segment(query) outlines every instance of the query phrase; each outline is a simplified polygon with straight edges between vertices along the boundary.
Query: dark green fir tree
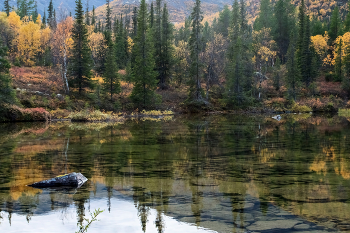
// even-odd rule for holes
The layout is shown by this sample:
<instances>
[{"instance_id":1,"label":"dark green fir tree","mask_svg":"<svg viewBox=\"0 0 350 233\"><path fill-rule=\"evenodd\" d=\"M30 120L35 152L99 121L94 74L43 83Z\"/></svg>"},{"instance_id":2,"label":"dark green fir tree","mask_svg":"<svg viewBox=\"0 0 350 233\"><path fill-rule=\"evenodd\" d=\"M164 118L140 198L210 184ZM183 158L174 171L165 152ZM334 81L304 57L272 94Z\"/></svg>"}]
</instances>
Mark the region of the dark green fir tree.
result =
<instances>
[{"instance_id":1,"label":"dark green fir tree","mask_svg":"<svg viewBox=\"0 0 350 233\"><path fill-rule=\"evenodd\" d=\"M5 0L4 3L4 10L7 15L8 17L11 10L11 8L9 4L9 0Z\"/></svg>"},{"instance_id":2,"label":"dark green fir tree","mask_svg":"<svg viewBox=\"0 0 350 233\"><path fill-rule=\"evenodd\" d=\"M148 21L148 17L147 6L145 0L142 0L140 6L138 13L137 22L137 35L134 41L133 53L132 76L134 87L131 96L131 98L135 105L139 109L147 109L154 108L160 99L155 93L157 86L157 72L155 71L154 48L153 35L153 31L149 29Z\"/></svg>"},{"instance_id":3,"label":"dark green fir tree","mask_svg":"<svg viewBox=\"0 0 350 233\"><path fill-rule=\"evenodd\" d=\"M104 91L110 94L110 101L113 101L113 94L119 94L121 90L120 85L118 70L118 67L115 61L114 49L111 35L111 31L106 31L105 34L110 34L105 36L107 41L106 43L107 47L106 57L105 62L105 66L104 64L105 69L103 73L104 85L103 87Z\"/></svg>"},{"instance_id":4,"label":"dark green fir tree","mask_svg":"<svg viewBox=\"0 0 350 233\"><path fill-rule=\"evenodd\" d=\"M296 47L295 42L291 41L288 51L287 56L287 73L285 79L286 84L288 91L288 99L295 101L296 101L299 92L300 86L300 79L301 81L299 66L298 68L298 63L295 55L296 51Z\"/></svg>"},{"instance_id":5,"label":"dark green fir tree","mask_svg":"<svg viewBox=\"0 0 350 233\"><path fill-rule=\"evenodd\" d=\"M187 101L189 105L200 106L204 104L207 104L205 99L203 97L203 90L201 86L202 77L201 66L202 66L200 58L200 54L203 50L203 27L202 23L203 19L203 14L201 10L201 0L196 0L193 10L191 14L191 20L192 30L189 41L190 53L190 74L191 80L190 78L189 85L190 89L189 96Z\"/></svg>"},{"instance_id":6,"label":"dark green fir tree","mask_svg":"<svg viewBox=\"0 0 350 233\"><path fill-rule=\"evenodd\" d=\"M15 93L12 87L11 82L11 77L9 73L10 65L10 64L6 57L7 55L7 48L3 46L3 44L0 36L0 121L5 117L4 114L5 113L4 108L8 105L15 104L16 102Z\"/></svg>"},{"instance_id":7,"label":"dark green fir tree","mask_svg":"<svg viewBox=\"0 0 350 233\"><path fill-rule=\"evenodd\" d=\"M88 31L86 26L84 23L84 13L82 4L81 0L76 0L76 9L75 20L72 32L73 43L72 56L70 67L70 72L72 77L70 85L73 87L78 88L80 94L82 94L84 88L88 87L92 87L91 74L92 64L91 55L91 51L88 45Z\"/></svg>"}]
</instances>

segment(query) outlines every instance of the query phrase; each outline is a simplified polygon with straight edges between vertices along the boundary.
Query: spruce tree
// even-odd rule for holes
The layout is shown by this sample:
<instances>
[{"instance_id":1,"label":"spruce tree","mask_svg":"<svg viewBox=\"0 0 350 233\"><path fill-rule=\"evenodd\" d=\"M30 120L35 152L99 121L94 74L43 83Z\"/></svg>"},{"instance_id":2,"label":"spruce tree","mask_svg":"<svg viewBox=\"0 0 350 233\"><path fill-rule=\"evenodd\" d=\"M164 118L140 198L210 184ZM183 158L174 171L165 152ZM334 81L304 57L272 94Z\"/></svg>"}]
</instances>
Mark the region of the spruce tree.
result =
<instances>
[{"instance_id":1,"label":"spruce tree","mask_svg":"<svg viewBox=\"0 0 350 233\"><path fill-rule=\"evenodd\" d=\"M162 62L163 54L163 47L162 49L163 44L162 39L163 41L162 35L163 37L162 31L163 33L162 22L162 0L156 0L155 15L154 25L153 29L155 42L155 54L154 54L156 65L156 70L158 74L157 78L159 79L159 83L162 89L164 88L165 80L163 76L163 60Z\"/></svg>"},{"instance_id":2,"label":"spruce tree","mask_svg":"<svg viewBox=\"0 0 350 233\"><path fill-rule=\"evenodd\" d=\"M111 11L110 4L110 0L106 0L107 5L106 8L106 30L111 31L112 29Z\"/></svg>"},{"instance_id":3,"label":"spruce tree","mask_svg":"<svg viewBox=\"0 0 350 233\"><path fill-rule=\"evenodd\" d=\"M10 64L6 58L7 54L7 48L3 46L3 44L0 36L0 121L3 121L8 119L6 112L7 105L17 104L15 93L12 87L11 83L12 79L9 73L10 65Z\"/></svg>"},{"instance_id":4,"label":"spruce tree","mask_svg":"<svg viewBox=\"0 0 350 233\"><path fill-rule=\"evenodd\" d=\"M149 20L149 27L152 28L153 28L154 24L155 17L154 16L154 9L153 0L151 3L150 13Z\"/></svg>"},{"instance_id":5,"label":"spruce tree","mask_svg":"<svg viewBox=\"0 0 350 233\"><path fill-rule=\"evenodd\" d=\"M72 54L72 58L70 66L70 70L72 78L70 86L78 88L80 95L82 92L84 87L92 87L91 76L92 61L91 58L91 51L88 45L88 31L86 26L84 23L84 13L82 4L81 0L76 0L76 11L74 25L72 31L73 45Z\"/></svg>"},{"instance_id":6,"label":"spruce tree","mask_svg":"<svg viewBox=\"0 0 350 233\"><path fill-rule=\"evenodd\" d=\"M349 45L345 51L344 58L344 68L345 74L343 75L342 86L343 88L346 92L348 97L350 97L350 47Z\"/></svg>"},{"instance_id":7,"label":"spruce tree","mask_svg":"<svg viewBox=\"0 0 350 233\"><path fill-rule=\"evenodd\" d=\"M95 28L96 28L96 25L94 24L96 24L95 8L95 7L94 5L93 7L91 21L91 25L95 25Z\"/></svg>"},{"instance_id":8,"label":"spruce tree","mask_svg":"<svg viewBox=\"0 0 350 233\"><path fill-rule=\"evenodd\" d=\"M278 90L279 92L281 85L281 77L280 73L281 63L279 58L277 56L274 68L273 77L273 86L277 92Z\"/></svg>"},{"instance_id":9,"label":"spruce tree","mask_svg":"<svg viewBox=\"0 0 350 233\"><path fill-rule=\"evenodd\" d=\"M90 25L90 17L89 8L89 4L87 3L89 3L87 0L86 4L86 8L85 19L85 23L86 25Z\"/></svg>"},{"instance_id":10,"label":"spruce tree","mask_svg":"<svg viewBox=\"0 0 350 233\"><path fill-rule=\"evenodd\" d=\"M116 24L115 43L115 52L116 56L115 57L117 66L121 69L123 69L126 67L128 59L128 51L127 33L125 28L123 24L123 17L121 16L120 22L118 19Z\"/></svg>"},{"instance_id":11,"label":"spruce tree","mask_svg":"<svg viewBox=\"0 0 350 233\"><path fill-rule=\"evenodd\" d=\"M201 0L196 0L193 10L191 14L192 26L192 30L191 35L189 40L190 54L190 61L191 59L190 68L190 75L191 79L189 83L190 89L189 97L188 102L198 103L200 105L205 102L202 95L203 91L201 85L201 62L199 57L201 52L203 51L203 43L202 38L203 34L203 24L202 26L203 15L201 11Z\"/></svg>"},{"instance_id":12,"label":"spruce tree","mask_svg":"<svg viewBox=\"0 0 350 233\"><path fill-rule=\"evenodd\" d=\"M242 73L240 63L241 59L240 58L242 48L241 43L240 33L239 16L239 7L238 0L234 0L232 11L232 20L230 28L231 33L230 34L230 42L227 54L228 54L228 59L229 61L227 73L228 80L226 98L229 105L241 104L244 98L243 95L243 86L241 78Z\"/></svg>"},{"instance_id":13,"label":"spruce tree","mask_svg":"<svg viewBox=\"0 0 350 233\"><path fill-rule=\"evenodd\" d=\"M37 7L37 3L35 2L34 10L32 14L32 18L33 22L36 22L38 18L39 14L38 13Z\"/></svg>"},{"instance_id":14,"label":"spruce tree","mask_svg":"<svg viewBox=\"0 0 350 233\"><path fill-rule=\"evenodd\" d=\"M235 0L233 5L232 16L232 21L230 29L230 42L227 55L229 62L227 72L228 82L226 96L227 101L230 106L235 106L244 105L248 103L248 92L250 92L252 88L252 81L251 83L252 74L251 69L252 71L251 62L252 58L251 53L249 50L251 45L251 35L249 27L247 22L245 6L243 1L240 1L240 4Z\"/></svg>"},{"instance_id":15,"label":"spruce tree","mask_svg":"<svg viewBox=\"0 0 350 233\"><path fill-rule=\"evenodd\" d=\"M109 93L110 93L110 101L113 101L113 94L119 94L121 89L120 86L118 71L118 67L115 61L114 48L112 40L111 32L110 30L106 30L105 34L106 40L107 50L105 62L104 67L103 77L104 79L104 90Z\"/></svg>"},{"instance_id":16,"label":"spruce tree","mask_svg":"<svg viewBox=\"0 0 350 233\"><path fill-rule=\"evenodd\" d=\"M259 14L254 23L254 29L257 31L261 30L263 28L270 28L274 25L272 25L273 9L272 2L271 4L270 0L261 0L260 3L260 10Z\"/></svg>"},{"instance_id":17,"label":"spruce tree","mask_svg":"<svg viewBox=\"0 0 350 233\"><path fill-rule=\"evenodd\" d=\"M333 11L331 16L329 32L328 34L329 36L329 45L333 46L336 39L340 34L341 24L340 26L341 22L339 11L339 10L338 6L336 6Z\"/></svg>"},{"instance_id":18,"label":"spruce tree","mask_svg":"<svg viewBox=\"0 0 350 233\"><path fill-rule=\"evenodd\" d=\"M301 77L300 76L300 72L295 54L296 52L296 46L294 42L295 41L291 41L288 51L287 56L287 73L285 79L286 84L288 91L288 99L296 101L297 96L299 92L300 85L300 81Z\"/></svg>"},{"instance_id":19,"label":"spruce tree","mask_svg":"<svg viewBox=\"0 0 350 233\"><path fill-rule=\"evenodd\" d=\"M348 4L348 12L345 19L344 24L344 32L350 32L350 4Z\"/></svg>"},{"instance_id":20,"label":"spruce tree","mask_svg":"<svg viewBox=\"0 0 350 233\"><path fill-rule=\"evenodd\" d=\"M216 33L220 33L226 38L228 37L229 33L228 28L229 30L231 19L231 11L230 11L228 6L226 5L225 5L223 10L220 12L218 21L218 25L216 27L212 27L216 30Z\"/></svg>"},{"instance_id":21,"label":"spruce tree","mask_svg":"<svg viewBox=\"0 0 350 233\"><path fill-rule=\"evenodd\" d=\"M132 31L131 35L133 40L137 35L137 31L138 27L137 22L138 24L138 11L137 7L135 7L133 8L132 23Z\"/></svg>"},{"instance_id":22,"label":"spruce tree","mask_svg":"<svg viewBox=\"0 0 350 233\"><path fill-rule=\"evenodd\" d=\"M341 82L343 78L343 68L342 51L342 44L343 42L341 38L339 42L337 45L337 56L335 60L335 80L333 81Z\"/></svg>"},{"instance_id":23,"label":"spruce tree","mask_svg":"<svg viewBox=\"0 0 350 233\"><path fill-rule=\"evenodd\" d=\"M4 10L7 15L8 17L11 9L11 8L9 4L9 0L5 0L4 3Z\"/></svg>"},{"instance_id":24,"label":"spruce tree","mask_svg":"<svg viewBox=\"0 0 350 233\"><path fill-rule=\"evenodd\" d=\"M287 0L277 0L277 1L274 8L274 23L275 21L272 31L274 40L276 41L278 48L278 53L281 60L281 63L285 64L285 56L286 56L289 45L291 34L294 30L295 25L295 21L294 17L292 17L294 14L294 6Z\"/></svg>"},{"instance_id":25,"label":"spruce tree","mask_svg":"<svg viewBox=\"0 0 350 233\"><path fill-rule=\"evenodd\" d=\"M154 107L157 102L157 97L155 92L157 85L157 80L156 78L157 74L155 70L154 52L153 31L149 29L149 26L147 22L148 18L147 6L145 0L142 0L140 6L137 19L137 35L134 41L134 46L132 51L134 59L132 66L132 77L134 85L133 92L132 90L131 98L137 108L142 109L148 109Z\"/></svg>"},{"instance_id":26,"label":"spruce tree","mask_svg":"<svg viewBox=\"0 0 350 233\"><path fill-rule=\"evenodd\" d=\"M166 2L163 7L162 22L162 43L161 66L162 68L160 78L160 87L163 89L167 87L167 84L170 78L170 74L173 63L173 56L174 52L173 43L173 30L172 25L169 19L169 14Z\"/></svg>"},{"instance_id":27,"label":"spruce tree","mask_svg":"<svg viewBox=\"0 0 350 233\"><path fill-rule=\"evenodd\" d=\"M34 9L34 4L35 4L34 0L17 0L17 13L20 17L22 19L23 17L32 15L32 13Z\"/></svg>"},{"instance_id":28,"label":"spruce tree","mask_svg":"<svg viewBox=\"0 0 350 233\"><path fill-rule=\"evenodd\" d=\"M54 12L53 4L52 0L50 0L50 2L48 8L48 13L47 22L51 29L52 28L53 28Z\"/></svg>"},{"instance_id":29,"label":"spruce tree","mask_svg":"<svg viewBox=\"0 0 350 233\"><path fill-rule=\"evenodd\" d=\"M296 57L298 64L299 68L300 67L304 65L302 64L304 60L303 58L304 54L303 53L304 47L305 23L306 16L305 11L305 5L304 0L301 0L301 4L299 8L299 12L298 19L299 19L298 26L299 26L298 31L298 37L297 48Z\"/></svg>"},{"instance_id":30,"label":"spruce tree","mask_svg":"<svg viewBox=\"0 0 350 233\"><path fill-rule=\"evenodd\" d=\"M45 28L47 25L46 14L46 10L44 10L44 13L42 21L42 28Z\"/></svg>"}]
</instances>

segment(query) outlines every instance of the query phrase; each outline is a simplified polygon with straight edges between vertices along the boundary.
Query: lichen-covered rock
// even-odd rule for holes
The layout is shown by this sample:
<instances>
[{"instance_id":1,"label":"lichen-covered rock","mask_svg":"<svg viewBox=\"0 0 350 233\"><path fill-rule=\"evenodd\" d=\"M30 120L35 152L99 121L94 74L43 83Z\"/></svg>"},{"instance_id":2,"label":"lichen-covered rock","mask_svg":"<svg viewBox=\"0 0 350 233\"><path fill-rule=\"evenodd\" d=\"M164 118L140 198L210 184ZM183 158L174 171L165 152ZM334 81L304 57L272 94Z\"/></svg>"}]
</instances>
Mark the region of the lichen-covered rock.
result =
<instances>
[{"instance_id":1,"label":"lichen-covered rock","mask_svg":"<svg viewBox=\"0 0 350 233\"><path fill-rule=\"evenodd\" d=\"M74 173L76 172L68 174L62 176L58 176L54 178L51 179L38 182L35 183L30 185L29 186L37 188L59 187L63 186L72 187L79 187L85 183L88 179L83 175L80 173Z\"/></svg>"}]
</instances>

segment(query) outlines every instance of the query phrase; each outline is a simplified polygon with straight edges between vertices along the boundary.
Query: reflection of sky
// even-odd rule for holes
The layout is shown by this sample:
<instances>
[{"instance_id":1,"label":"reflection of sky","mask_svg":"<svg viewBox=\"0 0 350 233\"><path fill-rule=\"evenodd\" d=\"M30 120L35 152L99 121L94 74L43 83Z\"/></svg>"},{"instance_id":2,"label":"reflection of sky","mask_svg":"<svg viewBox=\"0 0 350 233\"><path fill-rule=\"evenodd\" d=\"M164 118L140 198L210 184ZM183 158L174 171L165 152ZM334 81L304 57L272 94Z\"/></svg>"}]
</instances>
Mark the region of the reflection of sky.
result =
<instances>
[{"instance_id":1,"label":"reflection of sky","mask_svg":"<svg viewBox=\"0 0 350 233\"><path fill-rule=\"evenodd\" d=\"M77 223L76 210L74 206L72 206L62 212L62 209L57 211L53 211L45 215L34 215L28 224L24 215L12 214L11 227L8 220L8 215L3 213L3 218L0 225L0 232L13 233L32 232L39 233L37 232L63 233L61 232L73 233L78 230ZM138 216L137 210L132 202L127 201L115 198L111 198L111 204L112 208L110 214L106 208L104 212L98 216L99 221L92 224L87 233L117 232L120 233L142 233L141 224L140 220ZM186 223L182 223L172 218L163 215L163 219L165 227L165 233L180 232L192 233L193 232L199 233L203 232L213 232ZM155 223L157 213L154 209L150 209L148 217L146 232L153 233L158 232ZM106 207L107 199L99 199L95 200L91 199L90 206L90 210L93 211L96 209ZM89 218L89 204L86 204L86 217Z\"/></svg>"}]
</instances>

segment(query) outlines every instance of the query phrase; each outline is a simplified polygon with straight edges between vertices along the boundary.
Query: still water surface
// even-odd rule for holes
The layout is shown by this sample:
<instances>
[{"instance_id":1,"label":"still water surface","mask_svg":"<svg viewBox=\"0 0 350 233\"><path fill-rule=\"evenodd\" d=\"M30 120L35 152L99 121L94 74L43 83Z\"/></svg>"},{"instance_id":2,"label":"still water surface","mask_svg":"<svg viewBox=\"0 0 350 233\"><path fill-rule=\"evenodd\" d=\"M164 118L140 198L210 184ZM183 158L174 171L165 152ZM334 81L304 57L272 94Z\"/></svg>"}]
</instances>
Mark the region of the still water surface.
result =
<instances>
[{"instance_id":1,"label":"still water surface","mask_svg":"<svg viewBox=\"0 0 350 233\"><path fill-rule=\"evenodd\" d=\"M330 118L308 115L285 115L280 122L264 116L217 116L205 117L183 116L158 120L150 119L130 120L123 124L80 124L65 122L46 124L0 124L0 232L75 232L84 219L90 217L90 213L99 208L105 211L97 217L100 221L93 223L87 232L165 232L350 232L350 124L347 119L335 116ZM90 180L77 190L44 190L29 188L27 184L71 172L81 172Z\"/></svg>"}]
</instances>

